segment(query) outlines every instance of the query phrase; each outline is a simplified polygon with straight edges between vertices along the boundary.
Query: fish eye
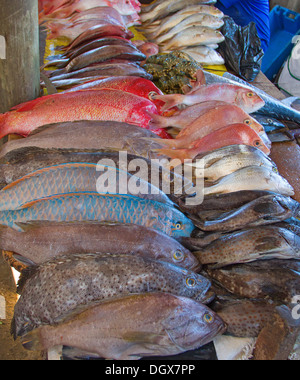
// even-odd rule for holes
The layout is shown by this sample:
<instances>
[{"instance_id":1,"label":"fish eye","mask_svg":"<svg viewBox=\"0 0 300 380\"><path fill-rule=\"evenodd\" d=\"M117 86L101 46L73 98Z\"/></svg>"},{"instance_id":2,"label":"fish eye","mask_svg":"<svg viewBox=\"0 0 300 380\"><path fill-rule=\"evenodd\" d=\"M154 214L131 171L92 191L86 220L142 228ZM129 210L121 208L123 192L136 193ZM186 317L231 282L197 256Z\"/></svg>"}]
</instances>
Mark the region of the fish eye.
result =
<instances>
[{"instance_id":1,"label":"fish eye","mask_svg":"<svg viewBox=\"0 0 300 380\"><path fill-rule=\"evenodd\" d=\"M257 147L261 146L261 144L259 140L256 140L254 143L255 146Z\"/></svg>"},{"instance_id":2,"label":"fish eye","mask_svg":"<svg viewBox=\"0 0 300 380\"><path fill-rule=\"evenodd\" d=\"M203 318L204 322L209 324L213 323L214 319L212 315L208 313L206 314L205 314Z\"/></svg>"},{"instance_id":3,"label":"fish eye","mask_svg":"<svg viewBox=\"0 0 300 380\"><path fill-rule=\"evenodd\" d=\"M193 288L196 286L196 280L194 278L190 277L186 279L186 283L188 287Z\"/></svg>"},{"instance_id":4,"label":"fish eye","mask_svg":"<svg viewBox=\"0 0 300 380\"><path fill-rule=\"evenodd\" d=\"M251 125L251 120L250 119L246 119L244 122L245 124L250 125Z\"/></svg>"},{"instance_id":5,"label":"fish eye","mask_svg":"<svg viewBox=\"0 0 300 380\"><path fill-rule=\"evenodd\" d=\"M271 119L267 119L268 124L269 123L273 123L273 120Z\"/></svg>"},{"instance_id":6,"label":"fish eye","mask_svg":"<svg viewBox=\"0 0 300 380\"><path fill-rule=\"evenodd\" d=\"M247 95L247 97L251 98L252 96L253 98L254 94L253 92L248 92Z\"/></svg>"},{"instance_id":7,"label":"fish eye","mask_svg":"<svg viewBox=\"0 0 300 380\"><path fill-rule=\"evenodd\" d=\"M180 262L183 261L184 257L183 251L182 253L180 250L178 250L174 253L173 257L176 262Z\"/></svg>"},{"instance_id":8,"label":"fish eye","mask_svg":"<svg viewBox=\"0 0 300 380\"><path fill-rule=\"evenodd\" d=\"M175 229L177 230L181 230L183 226L181 222L177 222L175 225Z\"/></svg>"},{"instance_id":9,"label":"fish eye","mask_svg":"<svg viewBox=\"0 0 300 380\"><path fill-rule=\"evenodd\" d=\"M155 100L154 97L158 95L158 93L154 91L152 91L148 94L148 98L151 100Z\"/></svg>"}]
</instances>

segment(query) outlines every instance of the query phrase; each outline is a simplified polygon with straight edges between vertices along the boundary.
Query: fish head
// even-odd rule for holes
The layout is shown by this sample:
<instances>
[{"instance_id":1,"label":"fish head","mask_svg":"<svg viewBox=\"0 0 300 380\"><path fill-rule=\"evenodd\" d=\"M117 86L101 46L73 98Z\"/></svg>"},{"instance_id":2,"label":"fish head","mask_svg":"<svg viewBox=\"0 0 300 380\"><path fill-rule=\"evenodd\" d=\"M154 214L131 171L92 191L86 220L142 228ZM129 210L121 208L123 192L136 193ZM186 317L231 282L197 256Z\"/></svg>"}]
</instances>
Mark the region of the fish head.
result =
<instances>
[{"instance_id":1,"label":"fish head","mask_svg":"<svg viewBox=\"0 0 300 380\"><path fill-rule=\"evenodd\" d=\"M241 87L237 89L236 102L244 111L250 114L251 113L256 112L262 108L265 104L264 100L257 94L253 91L249 89Z\"/></svg>"},{"instance_id":2,"label":"fish head","mask_svg":"<svg viewBox=\"0 0 300 380\"><path fill-rule=\"evenodd\" d=\"M120 14L124 16L128 16L133 15L137 13L135 2L134 0L112 0L112 5Z\"/></svg>"},{"instance_id":3,"label":"fish head","mask_svg":"<svg viewBox=\"0 0 300 380\"><path fill-rule=\"evenodd\" d=\"M174 245L174 248L172 256L172 260L174 264L194 271L196 272L200 270L201 269L201 265L200 263L194 255L188 250L182 246L177 244L176 248Z\"/></svg>"},{"instance_id":4,"label":"fish head","mask_svg":"<svg viewBox=\"0 0 300 380\"><path fill-rule=\"evenodd\" d=\"M271 154L270 153L270 149L266 144L264 140L264 136L262 136L258 135L253 129L253 133L251 135L251 145L256 148L259 149L267 155Z\"/></svg>"},{"instance_id":5,"label":"fish head","mask_svg":"<svg viewBox=\"0 0 300 380\"><path fill-rule=\"evenodd\" d=\"M243 122L248 125L253 129L260 135L265 134L265 131L263 125L262 125L252 117L249 114L244 120Z\"/></svg>"},{"instance_id":6,"label":"fish head","mask_svg":"<svg viewBox=\"0 0 300 380\"><path fill-rule=\"evenodd\" d=\"M171 340L178 346L186 350L191 350L205 345L212 341L216 336L225 332L227 327L223 320L214 312L204 305L189 299L181 297L180 300L180 305L172 312L168 318L163 321L163 325Z\"/></svg>"},{"instance_id":7,"label":"fish head","mask_svg":"<svg viewBox=\"0 0 300 380\"><path fill-rule=\"evenodd\" d=\"M172 222L171 227L172 232L172 236L176 238L179 237L190 237L195 228L195 227L191 220L183 215L179 215L177 219L175 219L175 222Z\"/></svg>"}]
</instances>

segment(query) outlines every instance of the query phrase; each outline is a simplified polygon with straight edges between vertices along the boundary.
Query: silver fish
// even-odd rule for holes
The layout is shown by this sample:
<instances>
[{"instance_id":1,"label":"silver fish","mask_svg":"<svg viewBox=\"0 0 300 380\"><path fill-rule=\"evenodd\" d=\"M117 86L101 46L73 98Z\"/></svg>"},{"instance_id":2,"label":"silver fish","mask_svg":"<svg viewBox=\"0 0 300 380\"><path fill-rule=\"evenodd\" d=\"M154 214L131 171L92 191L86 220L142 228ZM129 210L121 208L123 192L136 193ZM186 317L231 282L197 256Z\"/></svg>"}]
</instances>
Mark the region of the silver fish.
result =
<instances>
[{"instance_id":1,"label":"silver fish","mask_svg":"<svg viewBox=\"0 0 300 380\"><path fill-rule=\"evenodd\" d=\"M190 56L194 59L201 64L206 65L223 65L225 62L223 57L214 49L207 46L199 46L197 47L191 47L183 49L182 51Z\"/></svg>"}]
</instances>

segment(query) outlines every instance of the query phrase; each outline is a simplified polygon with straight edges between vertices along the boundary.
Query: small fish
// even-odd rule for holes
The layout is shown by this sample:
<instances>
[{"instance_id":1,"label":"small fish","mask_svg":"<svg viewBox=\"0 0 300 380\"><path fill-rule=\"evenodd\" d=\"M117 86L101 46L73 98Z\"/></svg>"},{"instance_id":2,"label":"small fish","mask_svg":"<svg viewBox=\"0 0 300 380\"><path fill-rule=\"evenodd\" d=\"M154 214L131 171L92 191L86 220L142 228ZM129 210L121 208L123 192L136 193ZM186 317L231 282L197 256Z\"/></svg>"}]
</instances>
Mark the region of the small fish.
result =
<instances>
[{"instance_id":1,"label":"small fish","mask_svg":"<svg viewBox=\"0 0 300 380\"><path fill-rule=\"evenodd\" d=\"M19 231L18 223L33 221L54 221L58 222L79 221L89 221L112 222L142 225L146 227L153 228L175 238L178 236L190 236L194 228L193 223L178 210L165 204L156 201L144 200L133 196L125 195L101 195L97 193L82 192L80 193L55 195L51 197L40 199L25 204L20 208L16 210L4 211L0 212L0 224L14 228Z\"/></svg>"},{"instance_id":2,"label":"small fish","mask_svg":"<svg viewBox=\"0 0 300 380\"><path fill-rule=\"evenodd\" d=\"M199 46L195 47L188 47L183 49L182 51L190 56L198 62L203 65L224 65L225 61L221 54L219 53L214 49L210 47L206 46Z\"/></svg>"},{"instance_id":3,"label":"small fish","mask_svg":"<svg viewBox=\"0 0 300 380\"><path fill-rule=\"evenodd\" d=\"M14 107L12 111L0 115L0 138L12 133L27 136L33 131L42 126L47 124L71 121L86 120L106 120L124 122L142 127L148 127L150 117L145 111L157 112L156 106L151 101L123 91L107 89L88 91L82 91L70 93L60 93L39 98L33 101L22 104Z\"/></svg>"},{"instance_id":4,"label":"small fish","mask_svg":"<svg viewBox=\"0 0 300 380\"><path fill-rule=\"evenodd\" d=\"M289 304L295 296L299 294L300 290L300 265L299 261L291 260L268 260L244 264L237 264L219 269L207 269L208 277L231 293L238 297L254 299L270 299L279 303Z\"/></svg>"},{"instance_id":5,"label":"small fish","mask_svg":"<svg viewBox=\"0 0 300 380\"><path fill-rule=\"evenodd\" d=\"M265 154L259 149L245 145L235 145L223 148L219 151L224 155L217 159L214 152L208 154L200 158L196 158L196 163L188 164L195 168L195 177L200 178L205 178L206 181L214 182L226 176L235 172L240 169L251 166L260 166L265 167L276 172L277 168L276 164Z\"/></svg>"},{"instance_id":6,"label":"small fish","mask_svg":"<svg viewBox=\"0 0 300 380\"><path fill-rule=\"evenodd\" d=\"M254 166L250 166L239 170L219 180L215 185L205 188L204 191L205 195L235 192L235 191L252 190L270 191L287 196L294 196L294 190L287 180L272 170L262 167Z\"/></svg>"},{"instance_id":7,"label":"small fish","mask_svg":"<svg viewBox=\"0 0 300 380\"><path fill-rule=\"evenodd\" d=\"M193 147L188 149L155 149L155 152L168 156L168 157L178 159L184 162L185 159L195 159L198 155L206 153L232 145L247 145L258 148L266 154L270 154L270 149L267 147L262 139L252 128L245 124L234 124L222 128L209 134L206 136L194 142ZM206 195L210 194L210 190L217 189L212 187L208 190L204 190ZM216 191L217 194L219 191Z\"/></svg>"},{"instance_id":8,"label":"small fish","mask_svg":"<svg viewBox=\"0 0 300 380\"><path fill-rule=\"evenodd\" d=\"M213 132L217 131L229 125L240 124L244 124L250 127L260 135L265 134L263 126L258 123L238 106L227 104L223 105L223 104L202 112L195 120L180 131L176 138L169 141L159 140L158 143L175 149L192 149L196 141L201 139ZM157 115L153 115L150 124L151 128L153 125L160 126L159 120L164 116Z\"/></svg>"},{"instance_id":9,"label":"small fish","mask_svg":"<svg viewBox=\"0 0 300 380\"><path fill-rule=\"evenodd\" d=\"M177 355L183 352L193 350L207 344L226 330L226 326L218 316L205 306L187 298L179 297L171 294L154 293L131 296L95 304L87 305L85 309L75 310L67 320L62 320L54 326L43 326L22 338L24 347L33 350L46 350L61 344L81 349L107 359L128 360L136 360L143 357ZM114 331L113 336L110 331Z\"/></svg>"},{"instance_id":10,"label":"small fish","mask_svg":"<svg viewBox=\"0 0 300 380\"><path fill-rule=\"evenodd\" d=\"M137 225L115 224L91 222L77 223L78 222L68 223L39 222L37 223L25 223L20 225L22 232L18 232L10 228L6 227L0 226L0 243L1 249L16 253L15 258L24 263L39 265L59 256L67 255L71 256L76 253L87 253L96 252L100 254L136 255L148 257L157 260L165 261L190 270L199 271L200 265L194 255L175 240L156 230Z\"/></svg>"},{"instance_id":11,"label":"small fish","mask_svg":"<svg viewBox=\"0 0 300 380\"><path fill-rule=\"evenodd\" d=\"M211 264L212 268L219 268L238 263L246 263L258 260L263 260L278 259L282 260L293 259L299 259L300 255L300 237L288 230L277 227L269 226L264 226L263 228L259 227L244 230L231 233L223 236L202 250L194 253L202 265Z\"/></svg>"},{"instance_id":12,"label":"small fish","mask_svg":"<svg viewBox=\"0 0 300 380\"><path fill-rule=\"evenodd\" d=\"M168 263L139 256L113 255L85 254L75 254L71 256L63 256L45 263L38 267L33 267L27 271L28 275L24 272L19 284L19 292L22 294L15 307L14 316L12 323L12 332L14 337L22 336L43 324L54 324L57 319L79 306L83 306L95 301L104 301L110 298L145 293L162 292L187 297L199 302L206 301L211 284L206 278L193 272Z\"/></svg>"},{"instance_id":13,"label":"small fish","mask_svg":"<svg viewBox=\"0 0 300 380\"><path fill-rule=\"evenodd\" d=\"M221 100L227 103L236 105L243 109L247 113L249 114L257 111L263 107L265 103L258 95L251 90L243 88L238 85L224 84L214 84L212 85L202 86L194 88L192 91L184 95L179 94L159 96L159 95L154 97L154 99L163 101L166 103L163 109L165 111L175 106L182 104L188 106L207 101L219 101Z\"/></svg>"},{"instance_id":14,"label":"small fish","mask_svg":"<svg viewBox=\"0 0 300 380\"><path fill-rule=\"evenodd\" d=\"M180 32L168 41L164 42L160 45L163 51L179 50L185 47L194 46L214 44L218 44L224 41L225 39L221 32L216 30L200 26L192 26Z\"/></svg>"}]
</instances>

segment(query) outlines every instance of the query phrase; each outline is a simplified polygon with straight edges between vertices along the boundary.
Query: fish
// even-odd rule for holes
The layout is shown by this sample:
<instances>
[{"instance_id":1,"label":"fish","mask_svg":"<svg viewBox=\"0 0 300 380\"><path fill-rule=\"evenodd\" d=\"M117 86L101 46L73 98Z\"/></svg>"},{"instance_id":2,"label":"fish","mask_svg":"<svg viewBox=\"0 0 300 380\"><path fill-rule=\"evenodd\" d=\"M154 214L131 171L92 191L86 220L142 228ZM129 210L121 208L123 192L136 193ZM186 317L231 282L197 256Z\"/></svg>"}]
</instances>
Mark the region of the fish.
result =
<instances>
[{"instance_id":1,"label":"fish","mask_svg":"<svg viewBox=\"0 0 300 380\"><path fill-rule=\"evenodd\" d=\"M275 306L265 301L235 299L230 297L223 297L218 300L213 308L227 325L226 335L228 335L240 338L254 338L258 337L260 333L267 323L274 321Z\"/></svg>"},{"instance_id":2,"label":"fish","mask_svg":"<svg viewBox=\"0 0 300 380\"><path fill-rule=\"evenodd\" d=\"M196 141L197 141L205 137L211 133L219 130L229 125L240 124L244 124L250 127L260 135L265 134L263 126L258 123L239 107L229 104L220 105L205 111L199 114L199 117L182 129L175 139L168 141L161 139L158 142L159 144L176 149L192 149ZM159 120L164 117L160 115L153 115L150 123L150 127L156 126L160 125Z\"/></svg>"},{"instance_id":3,"label":"fish","mask_svg":"<svg viewBox=\"0 0 300 380\"><path fill-rule=\"evenodd\" d=\"M235 172L240 169L250 166L260 166L265 167L275 172L278 171L276 164L265 154L259 149L245 145L234 145L220 149L220 157L216 159L216 154L212 153L209 153L203 157L196 158L196 162L188 165L190 165L195 169L194 172L196 178L203 178L207 181L214 182L226 176ZM221 155L223 152L223 158Z\"/></svg>"},{"instance_id":4,"label":"fish","mask_svg":"<svg viewBox=\"0 0 300 380\"><path fill-rule=\"evenodd\" d=\"M88 67L68 73L62 72L59 74L57 74L57 70L54 71L55 74L51 78L52 83L57 87L61 87L56 83L59 82L73 79L77 80L83 77L86 82L94 77L97 77L97 79L105 77L118 76L137 76L151 80L154 79L152 75L147 73L143 68L133 62L127 63L123 60L117 64L116 62L99 64Z\"/></svg>"},{"instance_id":5,"label":"fish","mask_svg":"<svg viewBox=\"0 0 300 380\"><path fill-rule=\"evenodd\" d=\"M184 1L180 0L174 1L169 0L165 1L155 2L152 9L151 6L142 7L141 10L142 11L140 16L142 23L150 23L159 19L163 19L171 14L181 10L187 5ZM188 4L189 6L198 5L210 5L216 2L213 0L190 0ZM210 12L218 12L213 9L211 9Z\"/></svg>"},{"instance_id":6,"label":"fish","mask_svg":"<svg viewBox=\"0 0 300 380\"><path fill-rule=\"evenodd\" d=\"M300 286L299 276L300 272L300 266L299 261L291 260L269 260L265 261L255 262L244 264L237 264L219 269L207 269L207 276L219 285L237 297L253 299L270 299L275 302L282 304L289 304L295 296L299 294Z\"/></svg>"},{"instance_id":7,"label":"fish","mask_svg":"<svg viewBox=\"0 0 300 380\"><path fill-rule=\"evenodd\" d=\"M74 311L71 316L54 326L43 326L23 337L22 341L25 348L30 349L46 350L61 344L85 350L106 359L129 360L136 360L142 357L176 355L186 351L193 350L207 344L225 331L226 327L223 321L207 307L185 297L181 297L169 294L156 293L131 296L89 305L84 309ZM126 319L126 324L122 323ZM110 331L114 331L113 336Z\"/></svg>"},{"instance_id":8,"label":"fish","mask_svg":"<svg viewBox=\"0 0 300 380\"><path fill-rule=\"evenodd\" d=\"M108 89L101 89L103 90L84 91L69 93L61 93L45 96L29 102L14 107L12 111L4 114L0 114L0 138L12 133L27 136L33 131L42 126L47 124L72 121L85 120L107 120L123 122L147 128L151 117L145 111L157 112L156 106L149 100L123 91Z\"/></svg>"},{"instance_id":9,"label":"fish","mask_svg":"<svg viewBox=\"0 0 300 380\"><path fill-rule=\"evenodd\" d=\"M109 194L132 195L144 199L152 200L166 204L171 205L173 204L167 196L155 186L137 177L115 167L107 165L88 163L67 163L43 168L37 171L30 173L5 187L0 192L0 211L9 210L15 210L27 203L35 200L48 197L54 194L64 194L78 192L97 192L100 194Z\"/></svg>"},{"instance_id":10,"label":"fish","mask_svg":"<svg viewBox=\"0 0 300 380\"><path fill-rule=\"evenodd\" d=\"M183 49L182 51L190 56L198 62L203 65L224 65L225 61L221 54L219 53L214 49L210 47L204 46L197 46L192 47L188 47Z\"/></svg>"},{"instance_id":11,"label":"fish","mask_svg":"<svg viewBox=\"0 0 300 380\"><path fill-rule=\"evenodd\" d=\"M0 184L1 188L32 172L42 169L49 166L80 162L108 165L129 173L129 174L139 178L156 186L168 196L174 203L178 204L181 198L189 194L195 194L195 189L192 180L186 177L186 171L184 176L176 171L171 171L166 169L160 160L156 161L123 152L105 150L103 151L87 149L76 150L74 149L45 149L27 146L14 150L4 156L0 164ZM136 145L136 150L140 147L142 146Z\"/></svg>"},{"instance_id":12,"label":"fish","mask_svg":"<svg viewBox=\"0 0 300 380\"><path fill-rule=\"evenodd\" d=\"M188 28L192 26L206 27L212 29L220 29L224 25L224 21L222 19L209 15L196 13L186 18L180 22L170 30L168 32L156 37L155 41L157 44L161 44L168 40L172 38L179 33Z\"/></svg>"},{"instance_id":13,"label":"fish","mask_svg":"<svg viewBox=\"0 0 300 380\"><path fill-rule=\"evenodd\" d=\"M246 190L256 190L269 191L288 196L293 196L295 193L293 188L286 179L273 171L263 167L254 166L250 166L239 170L219 180L215 185L205 188L204 191L205 195Z\"/></svg>"},{"instance_id":14,"label":"fish","mask_svg":"<svg viewBox=\"0 0 300 380\"><path fill-rule=\"evenodd\" d=\"M49 261L37 267L28 268L27 273L23 271L18 287L21 296L15 307L12 325L13 337L22 336L43 324L54 324L56 319L79 306L83 306L95 301L103 301L115 297L122 297L135 294L159 292L172 294L187 297L203 303L211 295L209 291L211 284L205 277L172 264L140 256L85 254L75 254L71 256L63 256Z\"/></svg>"},{"instance_id":15,"label":"fish","mask_svg":"<svg viewBox=\"0 0 300 380\"><path fill-rule=\"evenodd\" d=\"M75 58L70 61L66 67L66 72L75 71L91 65L95 63L99 64L99 63L107 61L111 59L123 59L135 61L142 61L146 59L146 56L140 52L137 48L133 48L129 46L117 45L110 46L108 45L90 51L82 54Z\"/></svg>"},{"instance_id":16,"label":"fish","mask_svg":"<svg viewBox=\"0 0 300 380\"><path fill-rule=\"evenodd\" d=\"M270 149L267 147L262 139L252 128L245 124L234 124L222 128L209 134L201 139L195 141L193 147L188 149L155 149L154 151L158 153L184 162L184 160L188 159L192 160L200 154L207 153L227 146L236 145L247 145L258 148L268 155L270 154ZM209 189L211 190L206 190L205 194L208 195L213 188Z\"/></svg>"},{"instance_id":17,"label":"fish","mask_svg":"<svg viewBox=\"0 0 300 380\"><path fill-rule=\"evenodd\" d=\"M255 113L256 114L250 115L253 117L263 126L266 132L266 133L270 133L274 131L280 130L286 128L286 127L284 124L277 120L276 119Z\"/></svg>"},{"instance_id":18,"label":"fish","mask_svg":"<svg viewBox=\"0 0 300 380\"><path fill-rule=\"evenodd\" d=\"M205 27L199 26L192 26L187 28L180 32L168 41L159 44L162 48L163 51L179 50L185 47L202 45L217 44L222 43L225 39L221 32L216 30Z\"/></svg>"},{"instance_id":19,"label":"fish","mask_svg":"<svg viewBox=\"0 0 300 380\"><path fill-rule=\"evenodd\" d=\"M8 153L13 152L19 149L33 147L46 149L83 150L90 150L124 151L139 156L151 159L152 158L156 159L160 157L151 151L154 146L158 148L160 146L149 140L142 139L142 137L152 137L156 136L152 131L140 128L140 127L125 123L106 121L87 121L59 123L49 125L45 125L37 130L25 139L13 140L3 145L0 150L0 158L5 157Z\"/></svg>"},{"instance_id":20,"label":"fish","mask_svg":"<svg viewBox=\"0 0 300 380\"><path fill-rule=\"evenodd\" d=\"M263 91L252 85L248 83L243 81L235 76L230 76L228 72L222 77L205 71L204 73L208 84L213 83L234 84L238 84L251 91L256 91L259 96L264 100L265 104L259 111L260 114L274 118L280 120L293 121L300 124L300 112L286 105Z\"/></svg>"},{"instance_id":21,"label":"fish","mask_svg":"<svg viewBox=\"0 0 300 380\"><path fill-rule=\"evenodd\" d=\"M16 210L0 211L0 224L13 228L20 231L19 223L31 221L54 221L59 222L74 221L92 221L126 223L141 225L155 229L175 238L178 236L190 236L194 228L193 223L180 211L173 207L159 202L141 199L130 195L114 195L110 194L102 195L90 192L61 194L39 199L25 204Z\"/></svg>"},{"instance_id":22,"label":"fish","mask_svg":"<svg viewBox=\"0 0 300 380\"><path fill-rule=\"evenodd\" d=\"M221 100L227 103L236 105L243 109L248 114L258 111L265 105L264 101L255 93L238 85L226 84L211 84L213 85L202 86L194 88L192 91L184 95L178 94L166 95L162 96L158 95L153 98L156 100L161 100L166 103L163 109L165 111L175 106L182 105L190 106L199 103L207 101L219 101Z\"/></svg>"},{"instance_id":23,"label":"fish","mask_svg":"<svg viewBox=\"0 0 300 380\"><path fill-rule=\"evenodd\" d=\"M193 220L194 224L203 231L210 232L222 231L223 232L233 231L248 227L263 226L283 221L289 218L299 216L300 211L300 207L299 203L288 197L276 193L260 197L240 207L225 212L219 211L212 211L204 212L191 211L190 219ZM179 204L181 210L189 214L188 208Z\"/></svg>"},{"instance_id":24,"label":"fish","mask_svg":"<svg viewBox=\"0 0 300 380\"><path fill-rule=\"evenodd\" d=\"M59 256L73 255L79 252L83 254L95 252L101 254L136 255L148 257L156 260L165 261L186 269L198 272L200 269L200 264L190 251L184 248L179 242L156 230L132 224L115 224L91 222L77 223L79 222L71 223L39 222L37 223L27 223L19 224L23 232L18 232L8 227L0 226L0 243L1 249L15 253L14 257L28 265L40 265Z\"/></svg>"},{"instance_id":25,"label":"fish","mask_svg":"<svg viewBox=\"0 0 300 380\"><path fill-rule=\"evenodd\" d=\"M230 265L240 263L246 263L259 260L281 259L279 260L299 259L300 255L300 237L288 230L279 227L265 226L263 228L259 227L247 229L227 234L221 237L200 251L193 253L199 260L201 264L206 265L210 264L210 268L217 269Z\"/></svg>"}]
</instances>

